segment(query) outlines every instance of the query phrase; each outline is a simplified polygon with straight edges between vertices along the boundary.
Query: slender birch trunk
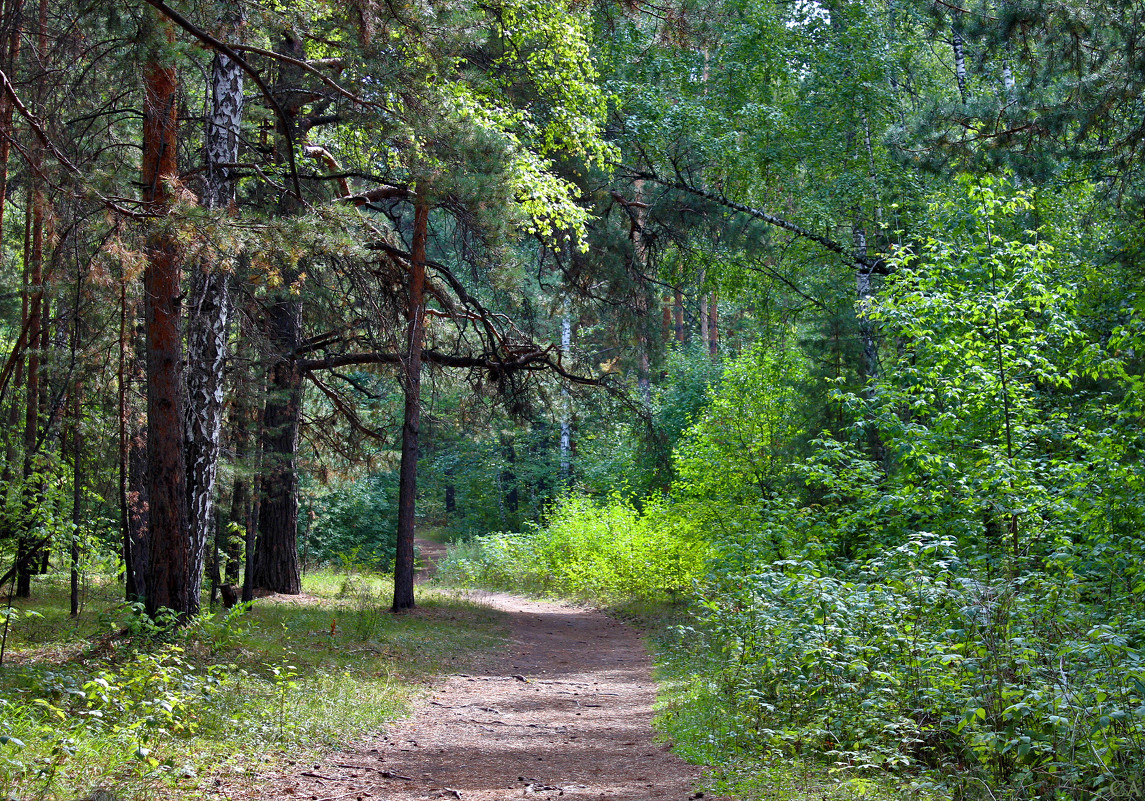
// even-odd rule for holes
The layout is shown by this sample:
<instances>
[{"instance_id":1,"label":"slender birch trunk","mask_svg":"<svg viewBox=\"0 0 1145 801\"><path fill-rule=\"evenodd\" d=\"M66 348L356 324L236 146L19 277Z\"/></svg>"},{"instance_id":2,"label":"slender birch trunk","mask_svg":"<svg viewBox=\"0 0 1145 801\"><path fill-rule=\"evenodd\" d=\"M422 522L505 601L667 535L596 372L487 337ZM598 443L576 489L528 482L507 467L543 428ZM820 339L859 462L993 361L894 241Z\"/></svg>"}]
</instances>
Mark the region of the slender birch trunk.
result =
<instances>
[{"instance_id":1,"label":"slender birch trunk","mask_svg":"<svg viewBox=\"0 0 1145 801\"><path fill-rule=\"evenodd\" d=\"M230 311L229 274L217 264L201 263L193 273L189 295L186 381L187 387L186 432L187 484L187 520L190 541L189 592L193 612L198 611L207 543L214 541L216 481L220 448L227 335ZM224 54L218 53L212 63L212 104L207 123L205 149L206 163L203 202L209 210L226 210L234 206L235 192L231 165L237 162L243 101L243 75L240 67ZM242 21L236 13L230 21L232 30Z\"/></svg>"},{"instance_id":2,"label":"slender birch trunk","mask_svg":"<svg viewBox=\"0 0 1145 801\"><path fill-rule=\"evenodd\" d=\"M958 22L956 17L952 34L952 47L954 59L956 78L961 102L964 106L967 102L967 72L964 49L964 42Z\"/></svg>"},{"instance_id":3,"label":"slender birch trunk","mask_svg":"<svg viewBox=\"0 0 1145 801\"><path fill-rule=\"evenodd\" d=\"M572 475L571 445L572 441L572 425L571 420L572 408L569 390L567 386L562 386L561 395L560 452L560 479L564 487L571 487ZM570 317L567 312L562 317L561 358L568 358L571 354L572 326Z\"/></svg>"}]
</instances>

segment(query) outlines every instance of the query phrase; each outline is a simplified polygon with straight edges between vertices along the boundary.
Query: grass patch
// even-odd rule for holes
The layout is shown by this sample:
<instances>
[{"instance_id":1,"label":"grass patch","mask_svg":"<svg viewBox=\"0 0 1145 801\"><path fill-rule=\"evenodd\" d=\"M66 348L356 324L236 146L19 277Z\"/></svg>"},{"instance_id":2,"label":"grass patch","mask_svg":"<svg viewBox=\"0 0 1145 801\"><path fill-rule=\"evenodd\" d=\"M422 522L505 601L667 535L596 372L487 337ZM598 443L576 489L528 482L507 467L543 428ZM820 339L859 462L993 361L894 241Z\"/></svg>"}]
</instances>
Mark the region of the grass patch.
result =
<instances>
[{"instance_id":1,"label":"grass patch","mask_svg":"<svg viewBox=\"0 0 1145 801\"><path fill-rule=\"evenodd\" d=\"M502 615L485 607L422 588L417 611L398 616L388 613L393 584L376 574L317 571L304 577L304 596L257 600L251 609L205 617L174 635L163 637L118 603L119 587L112 581L92 582L86 610L74 621L67 614L65 577L49 576L36 581L34 601L19 608L9 638L9 653L0 675L0 792L13 799L58 799L88 797L100 787L119 799L196 797L217 781L228 785L279 759L305 760L371 732L407 712L411 698L435 674L472 670L504 640Z\"/></svg>"}]
</instances>

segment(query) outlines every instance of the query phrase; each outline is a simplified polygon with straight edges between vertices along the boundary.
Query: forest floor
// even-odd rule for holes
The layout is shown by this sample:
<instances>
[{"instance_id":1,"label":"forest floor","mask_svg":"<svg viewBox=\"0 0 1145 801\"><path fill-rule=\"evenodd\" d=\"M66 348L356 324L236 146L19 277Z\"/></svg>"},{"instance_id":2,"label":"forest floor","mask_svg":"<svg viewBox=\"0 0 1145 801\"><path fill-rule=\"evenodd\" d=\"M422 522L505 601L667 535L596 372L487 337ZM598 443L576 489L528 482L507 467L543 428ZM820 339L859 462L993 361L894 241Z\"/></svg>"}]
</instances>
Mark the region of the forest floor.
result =
<instances>
[{"instance_id":1,"label":"forest floor","mask_svg":"<svg viewBox=\"0 0 1145 801\"><path fill-rule=\"evenodd\" d=\"M464 801L502 801L515 798L554 799L565 797L615 801L683 801L704 796L694 790L702 771L671 753L668 746L655 742L651 721L656 688L651 676L651 661L638 632L593 610L501 594L473 592L470 599L490 605L507 616L512 631L506 653L491 656L471 673L442 677L416 705L413 715L388 727L385 731L321 761L262 775L252 787L227 789L229 799L292 799L314 801L460 799ZM418 541L427 572L444 548L432 542Z\"/></svg>"}]
</instances>

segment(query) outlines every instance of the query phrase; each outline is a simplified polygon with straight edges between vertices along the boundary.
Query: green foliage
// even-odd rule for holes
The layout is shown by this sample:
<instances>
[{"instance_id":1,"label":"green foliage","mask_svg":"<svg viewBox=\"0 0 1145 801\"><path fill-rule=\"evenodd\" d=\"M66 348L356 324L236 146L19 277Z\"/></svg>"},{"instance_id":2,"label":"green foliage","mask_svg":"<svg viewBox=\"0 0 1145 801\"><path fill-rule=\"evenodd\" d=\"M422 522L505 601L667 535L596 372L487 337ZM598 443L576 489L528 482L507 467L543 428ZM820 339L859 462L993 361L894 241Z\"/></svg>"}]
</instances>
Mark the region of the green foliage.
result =
<instances>
[{"instance_id":1,"label":"green foliage","mask_svg":"<svg viewBox=\"0 0 1145 801\"><path fill-rule=\"evenodd\" d=\"M871 311L884 341L881 375L865 393L834 393L846 420L840 436L820 435L803 460L790 453L775 462L789 477L767 502L740 512L723 506L711 574L696 597L694 623L680 631L668 659L684 683L663 723L698 758L715 761L796 758L827 761L839 773L896 770L959 798L1122 798L1140 795L1145 763L1145 657L1137 581L1121 573L1139 547L1125 539L1141 512L1136 452L1105 415L1122 411L1114 378L1128 387L1121 361L1091 362L1106 349L1086 341L1075 281L1085 270L1050 238L1076 243L1071 231L1033 229L1032 201L1003 181L975 179L931 209L934 236L890 259L893 270ZM752 464L748 439L722 451L695 437L680 446L680 463L728 465ZM723 472L711 468L694 504L749 483L742 478L722 486ZM793 419L745 402L745 417L760 419L754 437L766 442L768 419ZM740 425L733 414L710 413L717 436Z\"/></svg>"},{"instance_id":2,"label":"green foliage","mask_svg":"<svg viewBox=\"0 0 1145 801\"><path fill-rule=\"evenodd\" d=\"M671 349L666 356L664 378L651 394L649 413L645 420L633 420L630 411L606 400L601 402L582 423L576 437L578 450L574 471L576 484L593 495L605 497L618 492L635 499L670 488L676 476L676 463L671 458L681 439L703 410L714 388L719 384L723 369L722 363L711 358L699 344Z\"/></svg>"},{"instance_id":3,"label":"green foliage","mask_svg":"<svg viewBox=\"0 0 1145 801\"><path fill-rule=\"evenodd\" d=\"M545 525L523 533L490 535L453 548L437 573L442 582L484 586L608 602L630 599L678 599L702 573L708 554L708 546L702 535L666 513L665 507L651 502L641 512L617 495L601 503L582 496L570 496L559 501L549 515Z\"/></svg>"},{"instance_id":4,"label":"green foliage","mask_svg":"<svg viewBox=\"0 0 1145 801\"><path fill-rule=\"evenodd\" d=\"M385 569L392 563L396 546L397 494L398 475L391 472L373 474L357 480L339 483L329 491L314 498L308 509L314 513L303 547L308 548L311 559L321 564L340 564L345 567L363 565Z\"/></svg>"},{"instance_id":5,"label":"green foliage","mask_svg":"<svg viewBox=\"0 0 1145 801\"><path fill-rule=\"evenodd\" d=\"M986 574L960 558L952 540L924 534L849 572L827 573L815 562L783 561L760 566L746 576L737 569L716 572L698 598L695 626L680 630L680 666L690 665L693 694L668 715L668 730L679 728L704 759L725 760L740 752L827 756L842 771L915 766L931 770L932 781L961 787L955 792L976 796L980 785L990 787L996 798L1123 798L1140 794L1145 758L1145 653L1132 644L1137 635L1082 600L1076 579L1058 570L1013 577ZM708 726L705 738L687 728Z\"/></svg>"},{"instance_id":6,"label":"green foliage","mask_svg":"<svg viewBox=\"0 0 1145 801\"><path fill-rule=\"evenodd\" d=\"M675 463L679 481L674 491L682 496L752 503L771 498L782 491L799 439L804 432L800 423L795 393L806 372L800 354L791 349L778 350L758 345L726 365L719 384L698 419L683 434L676 454Z\"/></svg>"},{"instance_id":7,"label":"green foliage","mask_svg":"<svg viewBox=\"0 0 1145 801\"><path fill-rule=\"evenodd\" d=\"M543 510L561 490L554 427L542 421L516 424L497 415L489 423L489 433L453 430L433 432L419 469L419 485L424 496L421 508L428 519L441 522L453 537L467 537L502 530L520 530L527 522L539 520Z\"/></svg>"}]
</instances>

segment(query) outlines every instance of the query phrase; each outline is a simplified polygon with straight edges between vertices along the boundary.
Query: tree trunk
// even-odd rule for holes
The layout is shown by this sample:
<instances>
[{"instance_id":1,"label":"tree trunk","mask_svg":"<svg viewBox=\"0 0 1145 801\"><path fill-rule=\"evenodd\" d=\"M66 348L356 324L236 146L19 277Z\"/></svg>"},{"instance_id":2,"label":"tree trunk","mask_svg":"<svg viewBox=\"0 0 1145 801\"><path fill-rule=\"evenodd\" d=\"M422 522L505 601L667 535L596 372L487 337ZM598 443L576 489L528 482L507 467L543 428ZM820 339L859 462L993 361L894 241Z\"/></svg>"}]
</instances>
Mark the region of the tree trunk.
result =
<instances>
[{"instance_id":1,"label":"tree trunk","mask_svg":"<svg viewBox=\"0 0 1145 801\"><path fill-rule=\"evenodd\" d=\"M878 378L878 357L876 333L876 324L870 317L873 294L871 283L871 270L861 261L866 259L867 247L865 231L856 221L853 227L853 236L856 254L860 260L856 265L856 282L857 312L862 350L861 375L870 386Z\"/></svg>"},{"instance_id":2,"label":"tree trunk","mask_svg":"<svg viewBox=\"0 0 1145 801\"><path fill-rule=\"evenodd\" d=\"M78 616L80 608L80 577L79 573L80 547L80 538L79 533L82 520L83 481L82 466L82 423L80 398L82 390L81 384L77 379L73 392L73 409L71 454L73 461L73 488L72 527L70 547L70 612L72 617ZM78 303L76 325L78 326ZM78 333L74 334L78 340Z\"/></svg>"},{"instance_id":3,"label":"tree trunk","mask_svg":"<svg viewBox=\"0 0 1145 801\"><path fill-rule=\"evenodd\" d=\"M127 512L125 549L130 553L130 563L126 566L125 595L128 602L146 603L151 560L151 539L149 535L149 496L147 478L147 431L145 426L139 426L130 438L126 456L126 506Z\"/></svg>"},{"instance_id":4,"label":"tree trunk","mask_svg":"<svg viewBox=\"0 0 1145 801\"><path fill-rule=\"evenodd\" d=\"M681 288L675 288L673 294L673 310L674 332L676 342L680 345L686 344L686 334L684 318L684 312L683 293Z\"/></svg>"},{"instance_id":5,"label":"tree trunk","mask_svg":"<svg viewBox=\"0 0 1145 801\"><path fill-rule=\"evenodd\" d=\"M957 18L954 22L952 41L952 48L954 57L956 78L961 102L964 106L967 101L967 73L964 50L964 41Z\"/></svg>"},{"instance_id":6,"label":"tree trunk","mask_svg":"<svg viewBox=\"0 0 1145 801\"><path fill-rule=\"evenodd\" d=\"M719 320L718 299L716 293L713 292L710 297L708 312L709 316L708 333L708 346L709 354L712 359L717 359L719 355Z\"/></svg>"},{"instance_id":7,"label":"tree trunk","mask_svg":"<svg viewBox=\"0 0 1145 801\"><path fill-rule=\"evenodd\" d=\"M31 189L31 250L28 256L28 346L24 430L23 488L23 518L19 543L16 597L27 598L31 596L31 578L35 571L35 555L32 543L42 495L35 488L41 482L37 477L37 453L40 417L40 367L43 296L43 229L45 198L38 180Z\"/></svg>"},{"instance_id":8,"label":"tree trunk","mask_svg":"<svg viewBox=\"0 0 1145 801\"><path fill-rule=\"evenodd\" d=\"M302 377L294 359L301 340L302 312L301 302L288 289L282 289L267 311L267 334L275 354L262 419L262 492L258 512L258 536L254 552L252 586L285 594L301 593L301 577L297 550L298 482L295 468L301 415ZM278 90L285 117L278 130L281 148L292 149L295 141L295 121L300 108L302 93L291 90L299 85L300 75L296 68L286 63L280 65ZM301 59L305 56L301 41L289 32L284 32L277 49L290 58ZM288 193L281 198L280 213L286 217L297 212L301 200ZM297 278L297 271L283 269L282 282L286 288Z\"/></svg>"},{"instance_id":9,"label":"tree trunk","mask_svg":"<svg viewBox=\"0 0 1145 801\"><path fill-rule=\"evenodd\" d=\"M567 385L562 385L561 394L560 451L560 482L563 487L567 488L571 487L572 475L572 454L571 450L572 438L572 406L570 394ZM562 318L561 358L571 358L572 325L570 316L566 313Z\"/></svg>"},{"instance_id":10,"label":"tree trunk","mask_svg":"<svg viewBox=\"0 0 1145 801\"><path fill-rule=\"evenodd\" d=\"M163 609L171 609L184 621L199 610L199 598L190 594L196 585L186 526L186 464L183 443L184 428L180 317L180 269L176 242L158 226L148 236L144 277L146 343L148 516L151 555L146 602L147 612L154 617ZM172 185L177 179L177 77L170 51L175 38L170 24L149 10L148 59L144 67L145 84L142 171L144 209L162 218L172 203Z\"/></svg>"},{"instance_id":11,"label":"tree trunk","mask_svg":"<svg viewBox=\"0 0 1145 801\"><path fill-rule=\"evenodd\" d=\"M422 201L415 206L415 214L408 288L409 319L407 339L407 354L402 366L402 379L404 394L404 410L399 488L399 502L394 581L393 611L398 612L414 608L414 549L417 479L417 461L419 444L421 373L424 338L426 252L429 208Z\"/></svg>"},{"instance_id":12,"label":"tree trunk","mask_svg":"<svg viewBox=\"0 0 1145 801\"><path fill-rule=\"evenodd\" d=\"M216 524L215 491L220 445L228 321L230 312L229 275L216 264L202 263L195 270L189 295L187 358L186 456L187 462L187 520L190 543L189 596L196 604L201 595L204 555ZM211 210L228 209L233 205L235 194L230 168L224 165L237 163L238 157L239 129L243 105L241 69L224 54L216 54L212 67L212 105L207 124L204 205ZM217 582L212 583L212 601ZM214 573L218 572L216 555Z\"/></svg>"},{"instance_id":13,"label":"tree trunk","mask_svg":"<svg viewBox=\"0 0 1145 801\"><path fill-rule=\"evenodd\" d=\"M21 41L21 17L24 4L22 0L4 0L0 17L8 34L0 45L0 61L6 74L10 76L14 75L14 67L19 56ZM0 142L0 242L4 242L3 229L7 202L8 172L11 142L7 137L1 137ZM12 121L15 107L5 92L0 97L0 130L13 132ZM0 248L0 268L3 264L3 248Z\"/></svg>"},{"instance_id":14,"label":"tree trunk","mask_svg":"<svg viewBox=\"0 0 1145 801\"><path fill-rule=\"evenodd\" d=\"M254 561L253 586L279 593L297 594L301 592L300 570L297 549L298 484L296 463L301 405L301 376L293 355L299 345L301 329L301 303L288 295L275 301L268 311L269 334L277 356L271 372L263 419L263 459L262 498L259 511L258 538Z\"/></svg>"}]
</instances>

